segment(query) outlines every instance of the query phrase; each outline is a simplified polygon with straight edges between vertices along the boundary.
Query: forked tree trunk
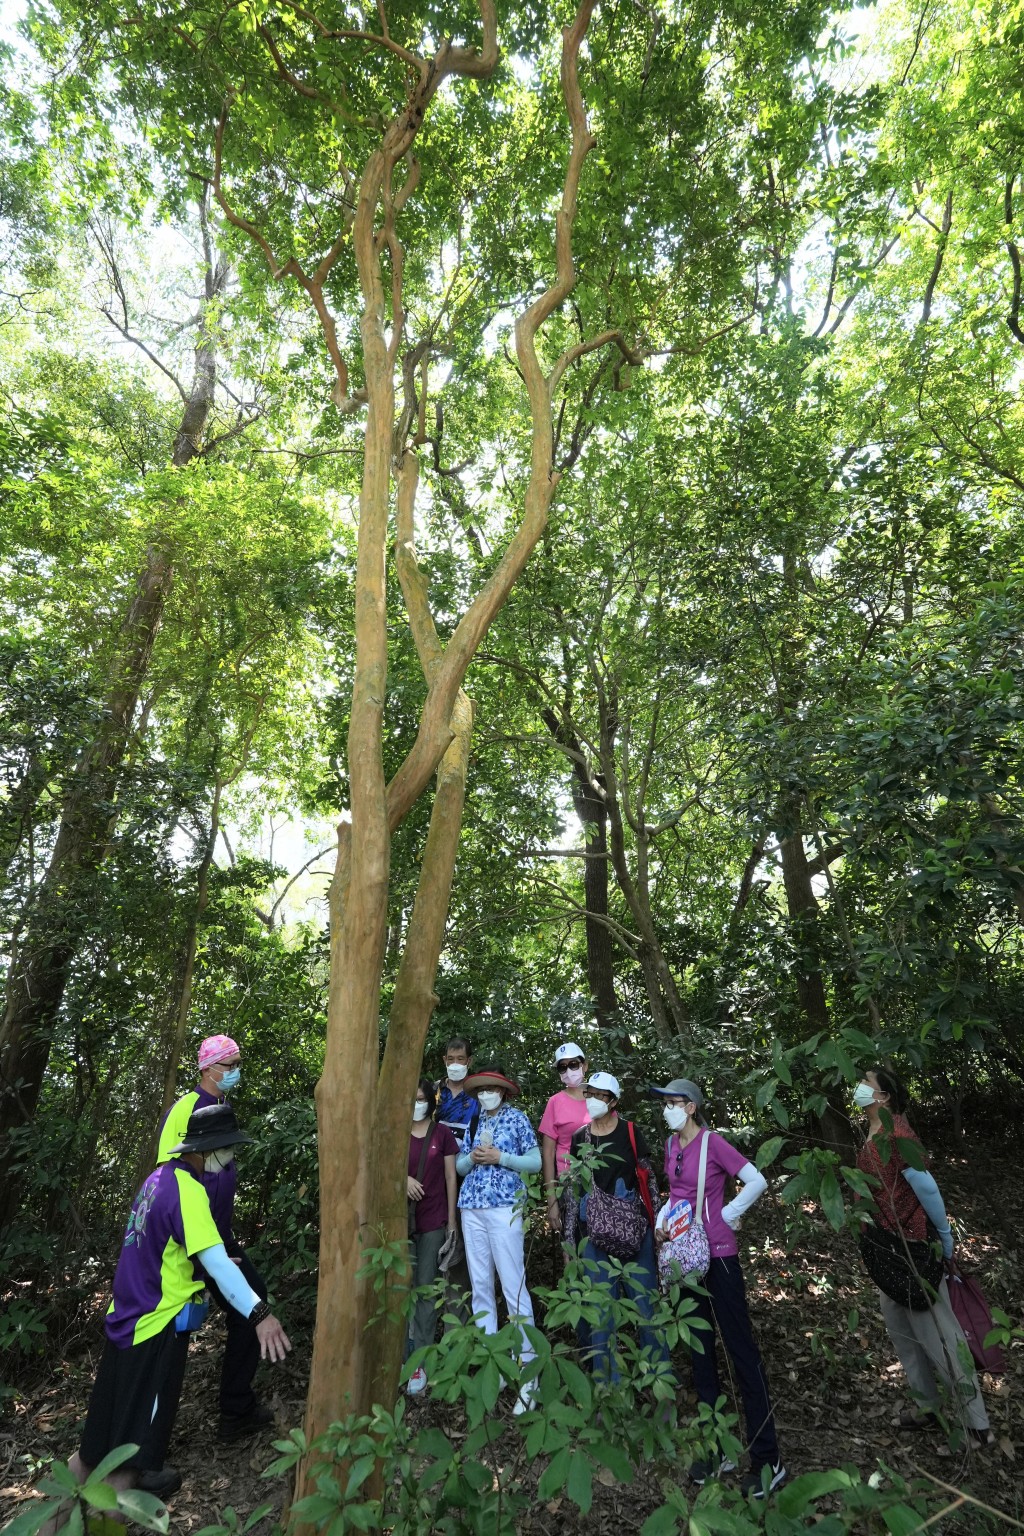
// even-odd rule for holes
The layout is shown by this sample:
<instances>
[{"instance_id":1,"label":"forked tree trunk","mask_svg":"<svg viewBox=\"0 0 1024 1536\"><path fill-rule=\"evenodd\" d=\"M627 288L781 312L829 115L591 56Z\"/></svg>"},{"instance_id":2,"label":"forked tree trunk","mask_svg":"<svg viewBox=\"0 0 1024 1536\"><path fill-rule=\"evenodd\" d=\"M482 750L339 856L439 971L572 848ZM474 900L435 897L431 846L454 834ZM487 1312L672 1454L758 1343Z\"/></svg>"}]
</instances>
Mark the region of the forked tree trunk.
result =
<instances>
[{"instance_id":1,"label":"forked tree trunk","mask_svg":"<svg viewBox=\"0 0 1024 1536\"><path fill-rule=\"evenodd\" d=\"M495 571L441 651L411 539L416 460L399 442L399 575L428 689L415 745L389 786L383 778L382 740L387 654L385 568L397 352L401 342L401 289L394 285L391 342L387 345L379 251L388 247L393 274L403 263L393 217L401 203L389 190L393 167L407 153L438 84L449 74L488 75L497 61L496 22L491 0L482 0L483 44L479 54L445 44L432 61L424 61L411 101L390 126L362 176L352 235L364 299L362 334L368 408L356 575L356 663L349 737L351 819L339 828L339 858L331 893L331 973L325 1065L317 1090L321 1184L321 1244L316 1328L307 1401L306 1434L311 1442L344 1414L395 1401L405 1320L399 1315L376 1319L376 1294L362 1270L366 1250L387 1241L405 1248L407 1139L411 1104L434 1000L433 986L444 933L465 789L473 709L461 690L468 666L543 532L557 479L553 471L551 395L569 360L566 354L545 378L536 355L536 332L574 287L571 232L581 165L592 144L576 77L576 58L594 3L586 0L563 38L562 81L572 126L572 149L556 229L557 278L516 322L516 348L532 414L532 456L522 520ZM390 835L437 771L437 786L414 908L399 971L383 1062L378 1070L380 988L387 931ZM312 1450L298 1469L297 1494L310 1493L319 1458ZM384 210L383 229L375 228L378 207Z\"/></svg>"}]
</instances>

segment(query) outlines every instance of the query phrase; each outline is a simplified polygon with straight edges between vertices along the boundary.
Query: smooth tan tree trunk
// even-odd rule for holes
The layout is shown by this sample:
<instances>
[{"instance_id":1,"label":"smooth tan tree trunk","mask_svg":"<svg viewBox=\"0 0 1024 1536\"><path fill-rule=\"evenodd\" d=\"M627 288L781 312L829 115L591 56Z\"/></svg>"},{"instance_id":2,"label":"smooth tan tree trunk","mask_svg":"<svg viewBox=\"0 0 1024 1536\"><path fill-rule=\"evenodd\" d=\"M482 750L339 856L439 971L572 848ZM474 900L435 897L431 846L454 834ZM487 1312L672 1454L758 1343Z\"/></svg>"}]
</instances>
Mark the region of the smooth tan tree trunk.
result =
<instances>
[{"instance_id":1,"label":"smooth tan tree trunk","mask_svg":"<svg viewBox=\"0 0 1024 1536\"><path fill-rule=\"evenodd\" d=\"M469 664L544 530L557 477L553 471L552 396L571 354L544 375L535 350L538 330L575 285L570 239L580 172L592 144L576 76L576 60L594 3L587 0L563 36L562 80L572 128L572 145L556 230L556 279L516 322L516 349L532 418L531 468L521 520L496 568L442 649L437 638L412 539L417 470L414 452L394 440L395 374L401 340L401 252L395 218L401 201L390 190L391 169L405 156L436 88L446 74L488 75L497 60L496 23L491 0L482 0L483 44L479 53L446 45L420 69L420 85L363 172L352 234L363 294L362 335L368 409L356 576L356 664L349 738L350 818L339 828L339 857L331 894L332 960L325 1067L317 1090L321 1184L321 1245L316 1328L304 1427L311 1442L347 1412L368 1412L375 1402L395 1402L405 1325L395 1309L378 1318L375 1294L362 1268L367 1248L405 1243L408 1126L431 1011L461 824L472 726L472 706L461 689ZM427 688L416 741L391 783L385 786L381 762L387 654L385 554L392 468L398 481L398 572ZM401 958L383 1062L377 1067L382 966L387 937L390 835L436 772L437 782L417 894ZM388 343L379 254L388 250L392 273L392 318ZM319 1457L314 1449L299 1468L296 1494L311 1492ZM400 1302L404 1278L400 1272L393 1301Z\"/></svg>"}]
</instances>

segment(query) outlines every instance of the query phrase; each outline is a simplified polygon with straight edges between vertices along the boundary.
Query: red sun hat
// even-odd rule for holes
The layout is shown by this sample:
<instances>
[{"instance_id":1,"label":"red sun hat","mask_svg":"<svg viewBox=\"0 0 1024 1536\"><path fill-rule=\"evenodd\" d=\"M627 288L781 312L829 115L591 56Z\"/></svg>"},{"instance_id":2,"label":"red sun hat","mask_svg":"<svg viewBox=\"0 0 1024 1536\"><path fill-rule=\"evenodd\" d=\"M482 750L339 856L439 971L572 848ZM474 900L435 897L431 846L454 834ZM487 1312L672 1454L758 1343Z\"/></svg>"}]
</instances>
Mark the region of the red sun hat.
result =
<instances>
[{"instance_id":1,"label":"red sun hat","mask_svg":"<svg viewBox=\"0 0 1024 1536\"><path fill-rule=\"evenodd\" d=\"M470 1092L475 1092L480 1089L497 1088L504 1090L509 1097L517 1097L521 1094L519 1085L505 1074L500 1068L485 1068L478 1070L466 1078L464 1085L465 1089Z\"/></svg>"}]
</instances>

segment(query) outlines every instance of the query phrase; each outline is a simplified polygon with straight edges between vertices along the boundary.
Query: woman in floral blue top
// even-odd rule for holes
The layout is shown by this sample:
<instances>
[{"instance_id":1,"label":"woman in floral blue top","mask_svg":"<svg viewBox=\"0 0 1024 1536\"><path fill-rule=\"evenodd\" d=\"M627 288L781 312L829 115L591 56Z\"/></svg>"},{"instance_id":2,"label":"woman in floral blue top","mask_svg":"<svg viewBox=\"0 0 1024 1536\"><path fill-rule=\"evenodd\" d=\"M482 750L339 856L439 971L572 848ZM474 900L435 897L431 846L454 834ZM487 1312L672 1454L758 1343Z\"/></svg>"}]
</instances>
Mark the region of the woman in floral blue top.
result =
<instances>
[{"instance_id":1,"label":"woman in floral blue top","mask_svg":"<svg viewBox=\"0 0 1024 1536\"><path fill-rule=\"evenodd\" d=\"M509 1316L529 1325L534 1323L532 1301L526 1284L522 1211L526 1193L522 1174L540 1172L542 1158L535 1134L526 1115L507 1101L519 1095L519 1086L498 1068L484 1068L466 1079L466 1091L475 1092L482 1111L471 1146L458 1157L455 1169L463 1180L458 1200L467 1262L472 1288L472 1310L477 1323L489 1334L497 1331L495 1276L497 1270ZM513 1408L516 1415L533 1405L529 1389L524 1385ZM535 1352L524 1330L520 1358L524 1363L533 1358Z\"/></svg>"}]
</instances>

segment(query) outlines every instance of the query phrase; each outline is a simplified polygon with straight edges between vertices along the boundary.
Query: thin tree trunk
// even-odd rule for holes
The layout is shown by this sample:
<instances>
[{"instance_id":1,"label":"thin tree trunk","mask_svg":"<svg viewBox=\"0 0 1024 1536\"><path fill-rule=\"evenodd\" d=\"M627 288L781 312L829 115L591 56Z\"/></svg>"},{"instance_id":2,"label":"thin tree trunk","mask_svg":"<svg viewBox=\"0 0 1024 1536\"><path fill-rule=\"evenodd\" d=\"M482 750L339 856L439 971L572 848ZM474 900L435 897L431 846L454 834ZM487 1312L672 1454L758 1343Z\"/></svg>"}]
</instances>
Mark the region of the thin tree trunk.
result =
<instances>
[{"instance_id":1,"label":"thin tree trunk","mask_svg":"<svg viewBox=\"0 0 1024 1536\"><path fill-rule=\"evenodd\" d=\"M570 784L575 812L583 828L587 856L584 860L585 924L588 984L598 1025L602 1031L616 1025L619 1013L619 1003L615 988L614 943L608 924L599 920L609 916L609 860L607 826L608 819L603 785L592 778L582 747L568 720L545 708L541 715L553 737L570 754L571 770ZM627 1035L621 1041L627 1049L632 1048Z\"/></svg>"},{"instance_id":2,"label":"thin tree trunk","mask_svg":"<svg viewBox=\"0 0 1024 1536\"><path fill-rule=\"evenodd\" d=\"M220 827L219 813L224 781L218 776L215 784L209 831L197 874L196 895L187 930L179 950L174 970L175 983L171 1004L165 1017L167 1025L160 1033L165 1042L166 1061L159 1111L153 1122L151 1133L143 1144L136 1181L139 1185L155 1164L161 1123L177 1097L177 1076L187 1033L200 928L209 899L209 877Z\"/></svg>"},{"instance_id":3,"label":"thin tree trunk","mask_svg":"<svg viewBox=\"0 0 1024 1536\"><path fill-rule=\"evenodd\" d=\"M804 846L798 807L791 804L781 819L785 835L780 835L779 842L789 917L795 931L796 945L800 958L796 979L798 999L812 1032L831 1035L831 1020L822 972L818 963L820 910L813 888L813 879ZM841 1098L833 1087L827 1090L828 1103L823 1113L817 1117L819 1133L823 1144L839 1153L847 1164L855 1159L856 1147L849 1118Z\"/></svg>"},{"instance_id":4,"label":"thin tree trunk","mask_svg":"<svg viewBox=\"0 0 1024 1536\"><path fill-rule=\"evenodd\" d=\"M32 1121L49 1058L50 1047L72 965L87 918L93 876L105 858L116 819L121 770L172 579L172 550L160 535L152 537L124 629L98 736L83 752L67 791L51 858L8 974L5 1013L0 1029L0 1229L10 1220L18 1199L17 1181L9 1175L11 1131ZM193 383L173 445L172 464L182 468L198 455L213 402L216 370L215 342L204 327L195 350ZM208 303L215 302L227 280L227 268L219 267L208 275Z\"/></svg>"}]
</instances>

